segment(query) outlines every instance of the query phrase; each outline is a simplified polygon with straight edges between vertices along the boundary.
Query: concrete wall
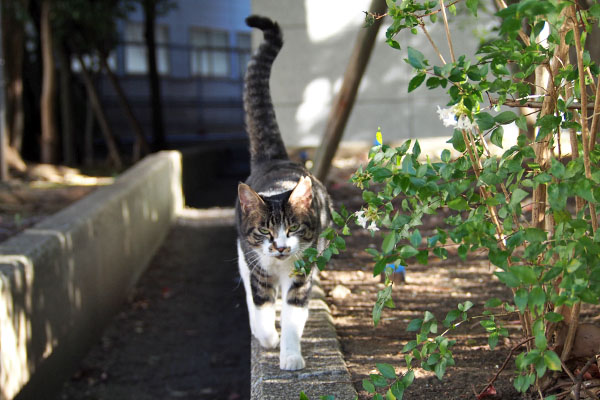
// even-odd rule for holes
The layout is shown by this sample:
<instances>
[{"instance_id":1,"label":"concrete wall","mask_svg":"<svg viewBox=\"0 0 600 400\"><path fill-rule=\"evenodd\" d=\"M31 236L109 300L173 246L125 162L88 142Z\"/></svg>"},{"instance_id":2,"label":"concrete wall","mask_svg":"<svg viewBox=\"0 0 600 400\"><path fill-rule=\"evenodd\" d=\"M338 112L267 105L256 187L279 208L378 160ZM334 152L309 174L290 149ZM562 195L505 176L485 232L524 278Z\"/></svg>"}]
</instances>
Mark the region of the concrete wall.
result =
<instances>
[{"instance_id":1,"label":"concrete wall","mask_svg":"<svg viewBox=\"0 0 600 400\"><path fill-rule=\"evenodd\" d=\"M285 142L289 146L314 146L319 144L333 100L339 89L358 31L364 23L364 11L369 10L370 0L307 0L288 2L276 0L252 0L252 12L271 17L279 22L284 32L284 46L274 65L271 84L276 111ZM357 100L345 132L344 141L364 141L372 143L379 125L386 141L397 141L407 138L421 138L452 135L452 130L444 127L437 117L437 105L443 106L449 101L443 90L429 91L424 86L411 93L407 93L408 83L412 77L412 67L405 62L406 48L410 46L422 51L433 64L441 64L423 33L415 36L406 31L396 38L402 47L402 51L394 50L385 43L385 32L391 21L387 19L383 21L371 60L359 89ZM474 31L479 28L473 18L462 14L451 27L453 35L456 54L473 54L478 42ZM442 22L428 29L446 58L450 60ZM253 33L253 48L262 40L257 31Z\"/></svg>"},{"instance_id":2,"label":"concrete wall","mask_svg":"<svg viewBox=\"0 0 600 400\"><path fill-rule=\"evenodd\" d=\"M50 399L63 382L74 370L90 345L98 338L103 327L114 314L164 238L176 214L183 206L181 186L181 156L175 152L162 152L146 158L116 180L114 184L97 190L78 202L0 245L0 399Z\"/></svg>"}]
</instances>

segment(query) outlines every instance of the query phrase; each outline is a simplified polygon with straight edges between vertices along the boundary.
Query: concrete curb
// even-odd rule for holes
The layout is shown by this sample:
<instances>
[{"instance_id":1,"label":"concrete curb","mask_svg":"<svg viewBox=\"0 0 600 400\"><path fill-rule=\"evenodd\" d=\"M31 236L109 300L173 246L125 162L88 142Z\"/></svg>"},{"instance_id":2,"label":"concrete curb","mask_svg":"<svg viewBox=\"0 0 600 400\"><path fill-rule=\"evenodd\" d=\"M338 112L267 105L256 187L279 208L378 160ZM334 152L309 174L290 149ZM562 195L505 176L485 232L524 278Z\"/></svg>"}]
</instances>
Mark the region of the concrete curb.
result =
<instances>
[{"instance_id":1,"label":"concrete curb","mask_svg":"<svg viewBox=\"0 0 600 400\"><path fill-rule=\"evenodd\" d=\"M181 189L181 155L176 152L162 152L147 157L116 180L114 184L97 190L85 198L0 245L0 400L23 399L50 399L59 390L64 380L70 376L89 347L99 336L105 325L115 313L163 240L177 214L183 207L183 197Z\"/></svg>"},{"instance_id":2,"label":"concrete curb","mask_svg":"<svg viewBox=\"0 0 600 400\"><path fill-rule=\"evenodd\" d=\"M318 400L322 396L334 395L336 400L354 400L357 396L341 352L340 346L332 319L330 309L324 301L324 294L320 286L315 285L309 305L310 310L308 319L302 339L302 352L306 362L306 369L291 372L279 370L279 349L267 350L262 348L256 339L252 337L251 350L251 400L269 400L298 399L301 391L305 393L311 400Z\"/></svg>"}]
</instances>

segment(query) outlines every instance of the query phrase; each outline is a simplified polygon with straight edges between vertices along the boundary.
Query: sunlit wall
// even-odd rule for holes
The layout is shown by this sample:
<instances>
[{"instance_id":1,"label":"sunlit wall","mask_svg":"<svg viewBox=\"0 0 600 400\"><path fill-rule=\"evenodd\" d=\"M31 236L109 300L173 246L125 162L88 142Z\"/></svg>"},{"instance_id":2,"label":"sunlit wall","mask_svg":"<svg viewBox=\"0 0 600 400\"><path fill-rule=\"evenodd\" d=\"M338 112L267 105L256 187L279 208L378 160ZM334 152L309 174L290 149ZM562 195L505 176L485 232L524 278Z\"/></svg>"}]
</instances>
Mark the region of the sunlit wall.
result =
<instances>
[{"instance_id":1,"label":"sunlit wall","mask_svg":"<svg viewBox=\"0 0 600 400\"><path fill-rule=\"evenodd\" d=\"M342 80L358 31L364 23L364 12L369 8L370 0L306 0L300 1L252 0L252 12L268 16L278 21L283 28L285 45L274 65L271 83L273 100L284 139L288 146L314 146L319 144L334 97L341 87ZM444 106L449 99L443 90L429 91L424 86L411 93L407 93L408 83L412 76L412 68L404 60L408 46L419 49L434 63L440 63L425 36L421 34L415 36L406 31L396 38L402 47L402 51L394 50L385 43L385 31L391 22L386 18L380 30L374 51L359 90L359 94L344 135L344 142L372 142L377 128L381 126L385 141L399 141L406 138L425 138L452 135L450 129L443 126L436 113L437 105ZM471 17L459 14L452 28L455 50L456 54L473 54L479 42L476 31L482 31L485 27L477 26ZM438 22L429 30L448 61L450 57L442 23ZM261 36L256 31L253 37L254 48L260 42Z\"/></svg>"}]
</instances>

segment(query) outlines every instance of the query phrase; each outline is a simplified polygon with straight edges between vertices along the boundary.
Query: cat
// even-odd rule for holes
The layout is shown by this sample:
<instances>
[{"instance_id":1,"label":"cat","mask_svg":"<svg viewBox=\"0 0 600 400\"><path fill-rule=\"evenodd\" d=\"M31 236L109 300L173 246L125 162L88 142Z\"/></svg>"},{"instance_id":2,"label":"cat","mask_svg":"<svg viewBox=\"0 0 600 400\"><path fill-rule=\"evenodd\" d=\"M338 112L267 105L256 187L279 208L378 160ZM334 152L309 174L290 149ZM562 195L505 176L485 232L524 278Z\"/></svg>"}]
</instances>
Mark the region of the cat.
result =
<instances>
[{"instance_id":1,"label":"cat","mask_svg":"<svg viewBox=\"0 0 600 400\"><path fill-rule=\"evenodd\" d=\"M282 33L278 24L265 17L253 15L246 19L246 25L263 30L264 40L249 62L245 76L244 93L245 122L250 144L250 175L245 182L238 185L238 200L236 204L237 245L239 270L245 288L251 331L263 348L275 348L280 340L275 324L275 301L280 289L282 297L280 359L280 369L285 370L299 370L306 366L302 356L300 341L308 315L308 302L312 284L312 274L294 274L294 261L300 259L305 249L316 246L321 252L326 244L320 236L324 229L330 225L331 203L325 187L301 165L290 161L279 130L270 94L269 81L272 64L283 44Z\"/></svg>"}]
</instances>

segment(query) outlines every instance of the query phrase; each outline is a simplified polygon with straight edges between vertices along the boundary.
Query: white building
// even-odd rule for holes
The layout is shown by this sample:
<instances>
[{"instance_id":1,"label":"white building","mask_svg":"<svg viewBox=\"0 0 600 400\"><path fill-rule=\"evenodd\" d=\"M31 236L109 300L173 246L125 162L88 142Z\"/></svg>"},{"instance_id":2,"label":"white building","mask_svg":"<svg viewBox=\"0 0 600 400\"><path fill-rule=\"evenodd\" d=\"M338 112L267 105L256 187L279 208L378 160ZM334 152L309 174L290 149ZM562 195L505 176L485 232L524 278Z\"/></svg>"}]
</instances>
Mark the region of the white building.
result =
<instances>
[{"instance_id":1,"label":"white building","mask_svg":"<svg viewBox=\"0 0 600 400\"><path fill-rule=\"evenodd\" d=\"M286 146L319 146L334 98L341 86L343 76L359 30L364 24L365 11L369 9L370 0L302 0L292 1L270 0L252 0L252 13L267 16L279 22L284 32L284 46L274 65L271 81L272 96ZM407 92L409 82L413 75L413 68L404 61L407 47L413 47L424 53L432 65L441 64L424 34L413 35L409 32L403 32L396 38L402 48L399 52L385 43L385 32L391 20L387 17L382 24L372 56L360 86L356 102L343 137L344 143L361 142L373 143L377 128L381 127L385 142L397 142L409 138L418 138L422 144L429 138L452 136L451 128L444 127L436 114L437 106L445 106L449 98L442 89L430 91L423 85L411 93ZM451 28L456 55L474 53L479 41L475 32L475 19L460 11L458 17L454 17ZM427 27L448 62L450 57L441 17L435 25ZM253 32L253 48L263 39L259 32Z\"/></svg>"}]
</instances>

